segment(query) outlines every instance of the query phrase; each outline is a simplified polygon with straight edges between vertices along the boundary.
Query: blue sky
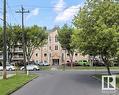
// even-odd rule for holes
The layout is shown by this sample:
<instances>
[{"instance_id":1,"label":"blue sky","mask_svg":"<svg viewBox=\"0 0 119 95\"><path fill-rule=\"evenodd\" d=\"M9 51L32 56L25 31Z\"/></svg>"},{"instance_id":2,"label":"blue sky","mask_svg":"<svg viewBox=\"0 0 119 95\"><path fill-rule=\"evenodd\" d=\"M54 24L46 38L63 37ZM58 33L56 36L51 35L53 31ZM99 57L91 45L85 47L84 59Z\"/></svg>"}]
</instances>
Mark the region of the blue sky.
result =
<instances>
[{"instance_id":1,"label":"blue sky","mask_svg":"<svg viewBox=\"0 0 119 95\"><path fill-rule=\"evenodd\" d=\"M30 26L35 24L36 25L43 26L47 26L49 30L55 26L61 26L66 23L69 24L71 24L72 19L74 15L76 15L79 10L80 7L83 6L85 0L7 0L7 22L13 24L21 24L21 15L14 12L20 9L21 7L21 5L23 5L25 9L30 11L30 13L26 14L25 15L25 26ZM4 0L0 0L0 18L2 18L2 1ZM0 21L1 24L3 22L1 21Z\"/></svg>"}]
</instances>

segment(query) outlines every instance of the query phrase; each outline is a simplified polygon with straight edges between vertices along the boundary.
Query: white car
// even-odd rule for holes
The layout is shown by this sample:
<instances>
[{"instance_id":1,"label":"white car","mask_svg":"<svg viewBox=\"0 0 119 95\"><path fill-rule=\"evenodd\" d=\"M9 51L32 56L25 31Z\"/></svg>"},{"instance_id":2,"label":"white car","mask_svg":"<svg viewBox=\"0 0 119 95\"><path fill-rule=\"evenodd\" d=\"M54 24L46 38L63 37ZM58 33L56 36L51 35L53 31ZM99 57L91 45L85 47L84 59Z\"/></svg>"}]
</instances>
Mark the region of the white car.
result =
<instances>
[{"instance_id":1,"label":"white car","mask_svg":"<svg viewBox=\"0 0 119 95\"><path fill-rule=\"evenodd\" d=\"M51 64L47 64L49 63L45 61L43 62L36 63L36 65L43 66L49 66Z\"/></svg>"},{"instance_id":2,"label":"white car","mask_svg":"<svg viewBox=\"0 0 119 95\"><path fill-rule=\"evenodd\" d=\"M36 65L35 65L31 64L33 65L28 65L26 66L27 70L33 70L34 71L39 70L39 67ZM20 70L24 70L24 66L23 65L20 69Z\"/></svg>"},{"instance_id":3,"label":"white car","mask_svg":"<svg viewBox=\"0 0 119 95\"><path fill-rule=\"evenodd\" d=\"M45 62L44 61L43 66L48 66L51 65L47 63L49 62Z\"/></svg>"},{"instance_id":4,"label":"white car","mask_svg":"<svg viewBox=\"0 0 119 95\"><path fill-rule=\"evenodd\" d=\"M9 64L6 64L6 70L10 71L14 71L15 69L15 67ZM0 66L0 70L3 70L3 66Z\"/></svg>"}]
</instances>

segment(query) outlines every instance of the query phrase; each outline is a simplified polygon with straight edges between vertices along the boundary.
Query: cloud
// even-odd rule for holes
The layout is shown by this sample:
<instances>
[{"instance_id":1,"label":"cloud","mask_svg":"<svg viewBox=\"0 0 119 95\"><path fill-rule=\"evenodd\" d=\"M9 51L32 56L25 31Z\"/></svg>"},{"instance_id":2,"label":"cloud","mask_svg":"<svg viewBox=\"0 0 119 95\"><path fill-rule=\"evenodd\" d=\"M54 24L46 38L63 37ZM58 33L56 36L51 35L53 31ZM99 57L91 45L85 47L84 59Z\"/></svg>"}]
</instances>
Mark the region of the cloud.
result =
<instances>
[{"instance_id":1,"label":"cloud","mask_svg":"<svg viewBox=\"0 0 119 95\"><path fill-rule=\"evenodd\" d=\"M77 14L81 6L80 4L78 5L72 6L66 9L58 14L55 19L55 22L66 21L71 20L74 16L75 15Z\"/></svg>"},{"instance_id":2,"label":"cloud","mask_svg":"<svg viewBox=\"0 0 119 95\"><path fill-rule=\"evenodd\" d=\"M65 7L65 3L64 0L59 0L57 4L54 5L54 9L56 13L62 12L63 11Z\"/></svg>"},{"instance_id":3,"label":"cloud","mask_svg":"<svg viewBox=\"0 0 119 95\"><path fill-rule=\"evenodd\" d=\"M35 9L30 12L30 13L26 18L26 20L30 19L32 16L36 16L39 15L39 8L35 8Z\"/></svg>"}]
</instances>

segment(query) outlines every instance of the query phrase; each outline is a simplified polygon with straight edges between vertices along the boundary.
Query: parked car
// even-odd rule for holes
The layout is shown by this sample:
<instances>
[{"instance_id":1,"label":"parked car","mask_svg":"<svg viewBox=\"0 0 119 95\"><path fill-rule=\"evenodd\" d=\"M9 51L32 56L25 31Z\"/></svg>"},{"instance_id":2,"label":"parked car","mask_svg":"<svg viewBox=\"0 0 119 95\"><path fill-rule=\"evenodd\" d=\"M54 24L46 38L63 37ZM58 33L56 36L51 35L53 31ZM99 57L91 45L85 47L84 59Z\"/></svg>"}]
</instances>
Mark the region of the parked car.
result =
<instances>
[{"instance_id":1,"label":"parked car","mask_svg":"<svg viewBox=\"0 0 119 95\"><path fill-rule=\"evenodd\" d=\"M42 62L40 62L34 64L41 66L49 66L50 64L46 61Z\"/></svg>"},{"instance_id":2,"label":"parked car","mask_svg":"<svg viewBox=\"0 0 119 95\"><path fill-rule=\"evenodd\" d=\"M102 62L98 60L94 60L93 62L93 66L105 66L104 62Z\"/></svg>"},{"instance_id":3,"label":"parked car","mask_svg":"<svg viewBox=\"0 0 119 95\"><path fill-rule=\"evenodd\" d=\"M31 65L26 65L27 70L31 70L34 71L39 70L39 67L37 65L29 64ZM24 66L23 65L20 69L20 70L24 70Z\"/></svg>"},{"instance_id":4,"label":"parked car","mask_svg":"<svg viewBox=\"0 0 119 95\"><path fill-rule=\"evenodd\" d=\"M78 63L79 65L84 66L90 66L90 62L86 60L80 60Z\"/></svg>"},{"instance_id":5,"label":"parked car","mask_svg":"<svg viewBox=\"0 0 119 95\"><path fill-rule=\"evenodd\" d=\"M15 69L15 67L14 66L10 64L6 64L6 70L10 71L14 71ZM0 70L3 70L3 65L0 65Z\"/></svg>"},{"instance_id":6,"label":"parked car","mask_svg":"<svg viewBox=\"0 0 119 95\"><path fill-rule=\"evenodd\" d=\"M69 61L67 61L66 65L69 66L71 66L71 62ZM72 65L75 66L75 62L72 62Z\"/></svg>"},{"instance_id":7,"label":"parked car","mask_svg":"<svg viewBox=\"0 0 119 95\"><path fill-rule=\"evenodd\" d=\"M37 64L35 65L43 66L43 62L38 62L34 64Z\"/></svg>"},{"instance_id":8,"label":"parked car","mask_svg":"<svg viewBox=\"0 0 119 95\"><path fill-rule=\"evenodd\" d=\"M43 66L49 66L50 64L46 61L44 61L43 64Z\"/></svg>"}]
</instances>

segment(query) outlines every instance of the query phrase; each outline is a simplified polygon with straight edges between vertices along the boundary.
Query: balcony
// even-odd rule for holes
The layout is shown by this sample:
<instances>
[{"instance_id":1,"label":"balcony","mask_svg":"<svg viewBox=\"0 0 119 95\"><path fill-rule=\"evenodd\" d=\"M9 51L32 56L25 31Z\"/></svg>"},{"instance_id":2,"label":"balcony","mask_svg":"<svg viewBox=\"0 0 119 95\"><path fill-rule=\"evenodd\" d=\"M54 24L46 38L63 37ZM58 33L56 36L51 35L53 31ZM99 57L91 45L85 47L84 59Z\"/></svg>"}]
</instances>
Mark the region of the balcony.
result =
<instances>
[{"instance_id":1,"label":"balcony","mask_svg":"<svg viewBox=\"0 0 119 95\"><path fill-rule=\"evenodd\" d=\"M23 53L23 49L19 48L15 48L15 50L13 50L13 53Z\"/></svg>"},{"instance_id":2,"label":"balcony","mask_svg":"<svg viewBox=\"0 0 119 95\"><path fill-rule=\"evenodd\" d=\"M13 56L12 60L16 61L19 60L17 61L22 60L24 59L23 56Z\"/></svg>"},{"instance_id":3,"label":"balcony","mask_svg":"<svg viewBox=\"0 0 119 95\"><path fill-rule=\"evenodd\" d=\"M3 60L3 56L0 55L0 61Z\"/></svg>"}]
</instances>

